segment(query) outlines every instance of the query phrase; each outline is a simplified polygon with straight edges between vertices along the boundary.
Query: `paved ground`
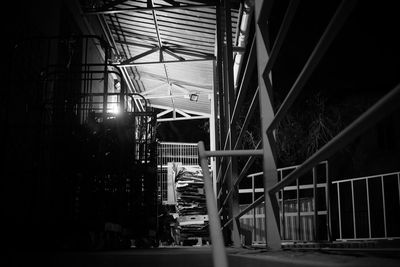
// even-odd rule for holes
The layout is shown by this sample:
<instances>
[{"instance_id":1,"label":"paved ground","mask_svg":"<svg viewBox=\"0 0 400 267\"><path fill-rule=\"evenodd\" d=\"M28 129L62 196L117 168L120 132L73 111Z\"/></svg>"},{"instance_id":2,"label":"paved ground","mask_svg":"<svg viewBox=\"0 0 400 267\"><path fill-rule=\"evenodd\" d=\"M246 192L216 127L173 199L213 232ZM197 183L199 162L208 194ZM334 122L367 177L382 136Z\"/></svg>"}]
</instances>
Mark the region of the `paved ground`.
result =
<instances>
[{"instance_id":1,"label":"paved ground","mask_svg":"<svg viewBox=\"0 0 400 267\"><path fill-rule=\"evenodd\" d=\"M189 267L207 267L212 265L211 249L208 247L176 247L172 248L142 249L134 249L117 251L97 252L21 252L6 255L7 264L0 264L3 266L38 266L42 267L46 266L63 267L143 267L167 267L171 266L178 267L182 266ZM343 252L337 251L328 252L314 251L289 251L269 252L265 250L256 249L237 249L227 248L230 267L243 266L255 267L300 266L338 266L342 267L351 266L374 266L383 267L400 266L400 254L395 251L385 254L379 253L380 256L359 252L349 255Z\"/></svg>"}]
</instances>

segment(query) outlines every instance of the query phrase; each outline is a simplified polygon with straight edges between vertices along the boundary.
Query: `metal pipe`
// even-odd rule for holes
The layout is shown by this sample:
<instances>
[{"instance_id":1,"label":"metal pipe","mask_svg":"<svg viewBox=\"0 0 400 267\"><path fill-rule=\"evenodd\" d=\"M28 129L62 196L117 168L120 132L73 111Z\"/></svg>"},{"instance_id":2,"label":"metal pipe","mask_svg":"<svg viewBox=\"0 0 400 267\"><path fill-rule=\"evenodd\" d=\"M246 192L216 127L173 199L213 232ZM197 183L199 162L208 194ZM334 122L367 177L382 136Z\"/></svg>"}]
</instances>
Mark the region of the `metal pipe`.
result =
<instances>
[{"instance_id":1,"label":"metal pipe","mask_svg":"<svg viewBox=\"0 0 400 267\"><path fill-rule=\"evenodd\" d=\"M254 150L228 150L210 151L206 151L204 152L207 157L222 157L241 156L262 156L263 154L263 150L261 149L258 149Z\"/></svg>"},{"instance_id":2,"label":"metal pipe","mask_svg":"<svg viewBox=\"0 0 400 267\"><path fill-rule=\"evenodd\" d=\"M227 267L228 265L226 252L223 239L222 232L220 231L221 227L220 220L217 209L217 205L213 189L212 180L209 171L207 156L207 154L205 150L204 143L200 141L198 144L199 150L199 159L201 167L203 172L205 193L206 197L206 202L209 219L209 227L212 244L213 260L214 266L223 267Z\"/></svg>"}]
</instances>

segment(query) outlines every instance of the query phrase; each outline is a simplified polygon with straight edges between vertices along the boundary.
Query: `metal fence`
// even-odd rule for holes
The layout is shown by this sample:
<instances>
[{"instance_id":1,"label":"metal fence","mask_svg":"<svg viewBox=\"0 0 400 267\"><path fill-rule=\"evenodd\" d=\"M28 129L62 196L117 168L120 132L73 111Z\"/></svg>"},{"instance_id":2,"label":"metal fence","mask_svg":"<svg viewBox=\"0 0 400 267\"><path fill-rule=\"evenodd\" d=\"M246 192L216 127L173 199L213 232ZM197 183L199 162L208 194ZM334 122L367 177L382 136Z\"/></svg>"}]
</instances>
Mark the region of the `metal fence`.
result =
<instances>
[{"instance_id":1,"label":"metal fence","mask_svg":"<svg viewBox=\"0 0 400 267\"><path fill-rule=\"evenodd\" d=\"M400 219L400 172L394 172L383 174L342 180L332 182L334 192L332 196L335 200L332 210L337 216L333 216L337 240L388 239L400 238L400 231L399 227Z\"/></svg>"},{"instance_id":2,"label":"metal fence","mask_svg":"<svg viewBox=\"0 0 400 267\"><path fill-rule=\"evenodd\" d=\"M161 203L168 203L168 170L169 164L175 163L184 166L199 166L198 155L198 147L197 143L168 142L159 142L157 148L157 162L158 198Z\"/></svg>"},{"instance_id":3,"label":"metal fence","mask_svg":"<svg viewBox=\"0 0 400 267\"><path fill-rule=\"evenodd\" d=\"M327 184L328 176L328 162L324 161L317 165L316 168L304 176L302 183L297 182L289 186L284 187L279 193L278 197L280 221L280 233L283 241L307 241L328 240L331 231L326 203L328 202L326 193L329 187ZM263 205L258 205L255 209L248 212L240 218L240 224L242 236L242 242L248 244L265 243L265 213ZM263 194L265 188L256 187L257 180L262 182L263 172L246 175L246 179L251 179L251 188L239 188L239 194L251 194L251 204L257 199L256 195ZM291 167L279 168L277 171L280 180L288 173L296 169L297 166L289 166ZM245 209L247 205L240 205L241 210ZM251 234L251 243L249 240L249 231ZM322 221L326 223L317 223Z\"/></svg>"}]
</instances>

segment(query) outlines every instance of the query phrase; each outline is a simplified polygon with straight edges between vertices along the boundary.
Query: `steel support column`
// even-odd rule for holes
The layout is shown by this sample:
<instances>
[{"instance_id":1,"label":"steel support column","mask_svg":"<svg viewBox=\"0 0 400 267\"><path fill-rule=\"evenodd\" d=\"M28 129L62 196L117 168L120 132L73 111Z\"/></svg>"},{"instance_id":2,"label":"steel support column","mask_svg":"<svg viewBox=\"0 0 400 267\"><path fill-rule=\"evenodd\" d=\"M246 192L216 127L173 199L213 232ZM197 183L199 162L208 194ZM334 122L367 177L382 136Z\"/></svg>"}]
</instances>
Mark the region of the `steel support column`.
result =
<instances>
[{"instance_id":1,"label":"steel support column","mask_svg":"<svg viewBox=\"0 0 400 267\"><path fill-rule=\"evenodd\" d=\"M264 80L263 76L264 70L268 61L270 49L268 40L263 39L269 36L264 34L268 32L267 23L261 23L266 21L265 7L261 18L261 10L264 4L268 5L269 0L263 1L255 1L256 36L257 58L257 63L259 90L262 141L264 155L263 156L263 174L264 192L268 192L271 187L277 183L277 169L273 152L271 145L274 145L268 137L267 130L274 118L274 113L272 103L272 96L269 94L271 85L269 79ZM265 208L265 215L266 245L271 249L281 249L281 239L277 219L279 214L277 201L275 195L271 198L269 194L264 194Z\"/></svg>"},{"instance_id":2,"label":"steel support column","mask_svg":"<svg viewBox=\"0 0 400 267\"><path fill-rule=\"evenodd\" d=\"M224 30L225 36L224 57L225 57L223 66L224 68L224 93L226 115L224 119L228 128L226 139L227 137L227 149L231 150L236 142L236 132L234 129L235 122L231 120L234 108L235 100L234 86L233 67L232 37L231 9L229 0L224 0ZM229 204L228 207L229 211L228 213L231 220L239 211L239 197L237 189L232 190L234 183L237 177L237 158L232 156L227 159L232 163L228 165L227 175L228 174L226 185L228 191L233 190L231 195L225 197ZM239 231L238 220L233 220L233 224L231 226L231 241L233 246L240 247L241 243Z\"/></svg>"},{"instance_id":3,"label":"steel support column","mask_svg":"<svg viewBox=\"0 0 400 267\"><path fill-rule=\"evenodd\" d=\"M218 108L219 116L218 120L219 130L219 143L218 149L222 150L225 143L226 132L226 126L224 122L225 112L224 108L225 104L224 97L224 82L223 63L224 55L223 57L224 45L223 22L222 18L223 12L223 8L219 2L216 7L216 33L217 43L216 56L217 60L216 69L216 75L218 98ZM217 166L218 174L216 175L217 185L217 192L224 187L222 180L224 180L219 178L222 171L220 170L225 170L227 160L224 158L218 159ZM227 210L223 207L221 199L223 199L226 194L225 190L221 190L221 195L217 199L218 209L222 208L221 219L224 223L227 219ZM223 233L226 240L228 234L229 234L225 228Z\"/></svg>"}]
</instances>

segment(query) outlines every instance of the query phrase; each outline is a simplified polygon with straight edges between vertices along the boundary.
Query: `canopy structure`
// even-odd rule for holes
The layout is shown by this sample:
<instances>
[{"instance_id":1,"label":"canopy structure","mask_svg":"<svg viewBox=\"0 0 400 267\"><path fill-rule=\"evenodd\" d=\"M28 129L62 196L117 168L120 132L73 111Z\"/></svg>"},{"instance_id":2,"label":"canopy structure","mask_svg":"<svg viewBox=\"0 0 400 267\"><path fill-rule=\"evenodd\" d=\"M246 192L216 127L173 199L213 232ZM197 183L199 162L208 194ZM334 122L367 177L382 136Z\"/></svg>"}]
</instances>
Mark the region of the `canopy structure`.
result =
<instances>
[{"instance_id":1,"label":"canopy structure","mask_svg":"<svg viewBox=\"0 0 400 267\"><path fill-rule=\"evenodd\" d=\"M159 110L158 121L163 121L193 119L208 119L211 114L211 106L215 77L214 72L217 38L217 21L216 13L218 1L202 0L194 1L178 0L143 0L139 1L121 0L101 1L94 3L90 1L80 1L84 15L91 18L96 17L107 40L113 48L113 63L117 64L122 70L130 91L141 94L148 101L148 105ZM241 10L242 6L239 1L233 1L231 5L232 44L239 44ZM137 105L143 105L142 100L137 99Z\"/></svg>"}]
</instances>

